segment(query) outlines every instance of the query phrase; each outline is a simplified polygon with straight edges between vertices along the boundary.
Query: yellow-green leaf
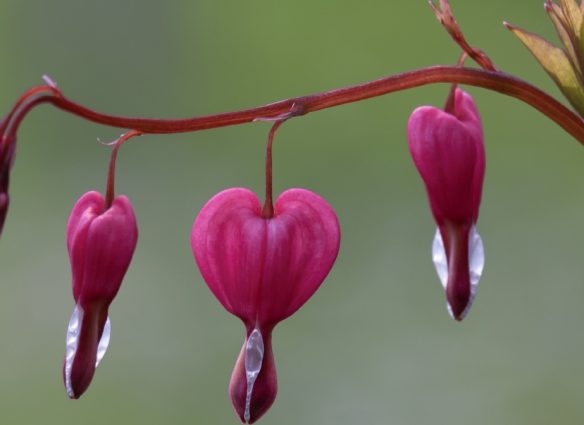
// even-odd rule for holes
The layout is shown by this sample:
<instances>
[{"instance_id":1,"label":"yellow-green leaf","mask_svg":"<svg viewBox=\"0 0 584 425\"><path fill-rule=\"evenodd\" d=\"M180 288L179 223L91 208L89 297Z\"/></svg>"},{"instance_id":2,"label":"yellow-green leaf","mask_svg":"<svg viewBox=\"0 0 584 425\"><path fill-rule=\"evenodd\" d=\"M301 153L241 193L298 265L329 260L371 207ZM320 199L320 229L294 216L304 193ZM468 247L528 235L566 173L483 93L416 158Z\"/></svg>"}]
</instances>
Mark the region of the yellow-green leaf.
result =
<instances>
[{"instance_id":1,"label":"yellow-green leaf","mask_svg":"<svg viewBox=\"0 0 584 425\"><path fill-rule=\"evenodd\" d=\"M584 19L579 29L579 48L580 58L584 58ZM584 70L580 71L584 73Z\"/></svg>"},{"instance_id":2,"label":"yellow-green leaf","mask_svg":"<svg viewBox=\"0 0 584 425\"><path fill-rule=\"evenodd\" d=\"M562 10L554 3L546 3L546 9L556 29L558 35L563 44L574 69L577 73L579 78L582 80L583 75L580 66L580 62L577 49L580 49L580 29L576 32L571 28L569 27Z\"/></svg>"},{"instance_id":3,"label":"yellow-green leaf","mask_svg":"<svg viewBox=\"0 0 584 425\"><path fill-rule=\"evenodd\" d=\"M551 1L546 1L544 6L548 11L551 10L555 14L561 19L564 26L568 25L567 24L566 18L562 9L562 8L553 1L549 0Z\"/></svg>"},{"instance_id":4,"label":"yellow-green leaf","mask_svg":"<svg viewBox=\"0 0 584 425\"><path fill-rule=\"evenodd\" d=\"M575 0L561 0L561 6L567 21L569 22L574 30L574 34L578 35L582 22L582 13L581 9L578 5Z\"/></svg>"},{"instance_id":5,"label":"yellow-green leaf","mask_svg":"<svg viewBox=\"0 0 584 425\"><path fill-rule=\"evenodd\" d=\"M562 92L580 115L584 116L584 90L565 52L561 49L551 44L539 36L511 25L507 24L507 26L522 42L530 51L536 59L543 67L556 83Z\"/></svg>"}]
</instances>

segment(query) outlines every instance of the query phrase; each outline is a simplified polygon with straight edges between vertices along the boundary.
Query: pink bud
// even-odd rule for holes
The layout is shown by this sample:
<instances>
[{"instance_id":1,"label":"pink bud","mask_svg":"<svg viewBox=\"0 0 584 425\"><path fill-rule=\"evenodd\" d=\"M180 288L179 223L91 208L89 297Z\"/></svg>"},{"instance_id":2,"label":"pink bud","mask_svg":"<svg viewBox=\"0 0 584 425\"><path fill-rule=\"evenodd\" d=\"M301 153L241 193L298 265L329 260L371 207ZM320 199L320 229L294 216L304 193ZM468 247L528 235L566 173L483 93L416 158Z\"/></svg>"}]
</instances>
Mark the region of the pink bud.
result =
<instances>
[{"instance_id":1,"label":"pink bud","mask_svg":"<svg viewBox=\"0 0 584 425\"><path fill-rule=\"evenodd\" d=\"M484 263L484 256L482 242L476 228L479 211L485 167L485 155L482 128L479 114L471 95L456 88L452 111L444 111L434 107L426 106L415 109L408 122L408 136L409 148L414 162L425 184L433 216L438 226L433 246L433 257L440 278L445 289L450 313L457 320L462 320L468 312L474 298Z\"/></svg>"},{"instance_id":2,"label":"pink bud","mask_svg":"<svg viewBox=\"0 0 584 425\"><path fill-rule=\"evenodd\" d=\"M0 134L0 235L2 232L9 204L9 196L8 192L10 172L14 159L16 142L15 137L11 137ZM4 124L0 123L0 129Z\"/></svg>"},{"instance_id":3,"label":"pink bud","mask_svg":"<svg viewBox=\"0 0 584 425\"><path fill-rule=\"evenodd\" d=\"M191 244L196 262L209 288L226 309L244 322L247 332L247 337L235 367L230 384L230 394L235 409L242 422L252 423L265 413L275 399L277 388L276 373L271 344L271 332L275 325L297 311L316 291L331 269L339 250L340 230L336 214L324 199L309 191L301 189L290 189L281 194L277 200L272 218L263 218L260 202L254 193L246 189L236 188L223 191L212 198L203 208L194 223L191 238Z\"/></svg>"},{"instance_id":4,"label":"pink bud","mask_svg":"<svg viewBox=\"0 0 584 425\"><path fill-rule=\"evenodd\" d=\"M63 372L66 389L70 398L79 398L90 384L96 368L106 351L110 335L110 324L108 316L108 309L119 289L135 249L138 235L135 216L130 201L124 196L117 197L107 209L103 196L96 192L88 192L77 201L70 215L67 227L67 245L72 269L73 293L76 305L69 324L67 335L67 349Z\"/></svg>"}]
</instances>

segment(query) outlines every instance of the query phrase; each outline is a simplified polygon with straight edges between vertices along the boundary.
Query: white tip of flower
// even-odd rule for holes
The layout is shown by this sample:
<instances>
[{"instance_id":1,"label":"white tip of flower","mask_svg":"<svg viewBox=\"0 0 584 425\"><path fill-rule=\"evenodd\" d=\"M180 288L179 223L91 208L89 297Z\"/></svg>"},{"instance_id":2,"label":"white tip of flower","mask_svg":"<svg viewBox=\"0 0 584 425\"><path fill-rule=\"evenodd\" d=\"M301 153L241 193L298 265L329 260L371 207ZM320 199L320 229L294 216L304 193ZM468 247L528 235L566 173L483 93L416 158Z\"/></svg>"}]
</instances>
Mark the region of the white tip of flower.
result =
<instances>
[{"instance_id":1,"label":"white tip of flower","mask_svg":"<svg viewBox=\"0 0 584 425\"><path fill-rule=\"evenodd\" d=\"M100 341L98 345L96 356L96 368L97 368L104 356L108 348L110 340L111 334L111 322L108 316L105 324Z\"/></svg>"},{"instance_id":2,"label":"white tip of flower","mask_svg":"<svg viewBox=\"0 0 584 425\"><path fill-rule=\"evenodd\" d=\"M254 329L247 340L245 351L245 367L247 383L246 394L246 402L245 406L244 419L246 423L249 423L250 417L250 406L254 383L261 370L264 353L264 345L262 335L258 329Z\"/></svg>"},{"instance_id":3,"label":"white tip of flower","mask_svg":"<svg viewBox=\"0 0 584 425\"><path fill-rule=\"evenodd\" d=\"M444 246L440 232L437 227L433 241L432 246L432 259L434 263L437 273L444 290L446 290L447 283L448 279L448 266L446 254Z\"/></svg>"},{"instance_id":4,"label":"white tip of flower","mask_svg":"<svg viewBox=\"0 0 584 425\"><path fill-rule=\"evenodd\" d=\"M470 230L469 245L469 264L471 285L476 289L483 272L485 261L484 248L482 239L474 225Z\"/></svg>"},{"instance_id":5,"label":"white tip of flower","mask_svg":"<svg viewBox=\"0 0 584 425\"><path fill-rule=\"evenodd\" d=\"M471 289L470 298L466 307L461 316L461 320L467 315L471 307L477 292L480 278L484 268L485 259L483 242L474 224L470 230L469 241L469 270ZM432 257L439 279L445 291L448 280L448 264L445 249L439 229L437 229L435 235L432 245ZM447 302L447 309L451 317L454 318L451 306Z\"/></svg>"},{"instance_id":6,"label":"white tip of flower","mask_svg":"<svg viewBox=\"0 0 584 425\"><path fill-rule=\"evenodd\" d=\"M67 331L66 338L65 373L65 384L67 393L69 397L75 397L71 381L71 376L73 364L77 350L78 344L84 312L82 308L78 305L76 305L70 318ZM109 317L108 317L100 340L98 346L96 354L96 368L103 358L107 350L110 341L111 331L111 323Z\"/></svg>"},{"instance_id":7,"label":"white tip of flower","mask_svg":"<svg viewBox=\"0 0 584 425\"><path fill-rule=\"evenodd\" d=\"M66 338L65 374L65 384L67 393L69 397L75 397L71 381L71 375L73 363L77 349L82 319L83 319L83 309L76 305L70 318L67 331Z\"/></svg>"}]
</instances>

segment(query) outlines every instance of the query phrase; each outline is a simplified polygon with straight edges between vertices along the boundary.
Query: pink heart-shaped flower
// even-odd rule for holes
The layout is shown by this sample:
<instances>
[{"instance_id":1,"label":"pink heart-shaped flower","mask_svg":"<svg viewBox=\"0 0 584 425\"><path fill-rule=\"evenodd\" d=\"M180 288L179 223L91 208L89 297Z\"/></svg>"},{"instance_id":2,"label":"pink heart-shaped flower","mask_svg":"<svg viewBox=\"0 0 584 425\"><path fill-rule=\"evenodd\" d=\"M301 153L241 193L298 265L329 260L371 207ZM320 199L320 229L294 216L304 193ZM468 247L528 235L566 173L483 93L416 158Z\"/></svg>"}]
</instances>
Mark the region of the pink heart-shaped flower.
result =
<instances>
[{"instance_id":1,"label":"pink heart-shaped flower","mask_svg":"<svg viewBox=\"0 0 584 425\"><path fill-rule=\"evenodd\" d=\"M324 199L310 191L302 189L290 189L281 194L275 204L274 217L262 218L262 207L256 195L248 189L235 188L226 190L216 195L205 205L195 221L191 237L191 244L196 262L209 288L225 308L244 322L247 332L246 341L232 375L230 391L233 404L243 422L253 423L271 406L276 394L276 376L271 346L271 332L275 325L297 311L319 287L334 264L340 246L340 228L335 212Z\"/></svg>"}]
</instances>

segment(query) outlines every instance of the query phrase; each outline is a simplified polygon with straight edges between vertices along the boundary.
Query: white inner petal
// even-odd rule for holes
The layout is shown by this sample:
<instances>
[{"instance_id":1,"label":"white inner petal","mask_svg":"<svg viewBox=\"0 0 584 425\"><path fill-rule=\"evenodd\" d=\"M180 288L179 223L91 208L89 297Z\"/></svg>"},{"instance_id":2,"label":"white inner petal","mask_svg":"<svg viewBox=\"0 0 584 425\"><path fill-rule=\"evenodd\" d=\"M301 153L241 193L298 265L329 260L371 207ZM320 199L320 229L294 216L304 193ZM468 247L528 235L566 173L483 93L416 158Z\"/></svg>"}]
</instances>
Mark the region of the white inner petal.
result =
<instances>
[{"instance_id":1,"label":"white inner petal","mask_svg":"<svg viewBox=\"0 0 584 425\"><path fill-rule=\"evenodd\" d=\"M483 242L474 224L470 229L469 240L469 269L471 289L470 299L461 316L463 319L468 312L476 295L480 278L482 274L485 262ZM448 282L448 267L445 249L439 229L437 229L435 235L432 246L432 258L438 275L442 285L445 290ZM454 317L451 306L447 302L447 308L450 315Z\"/></svg>"},{"instance_id":2,"label":"white inner petal","mask_svg":"<svg viewBox=\"0 0 584 425\"><path fill-rule=\"evenodd\" d=\"M245 423L248 423L250 419L250 407L253 388L256 379L260 372L264 354L264 345L262 335L258 329L254 329L248 338L246 343L245 354L245 367L247 383L246 394L246 400L244 416Z\"/></svg>"},{"instance_id":3,"label":"white inner petal","mask_svg":"<svg viewBox=\"0 0 584 425\"><path fill-rule=\"evenodd\" d=\"M111 322L109 316L108 316L98 346L96 356L96 369L99 364L103 358L106 352L109 345L111 333Z\"/></svg>"},{"instance_id":4,"label":"white inner petal","mask_svg":"<svg viewBox=\"0 0 584 425\"><path fill-rule=\"evenodd\" d=\"M77 349L84 312L82 308L78 305L76 305L70 318L67 331L66 338L65 374L65 383L67 394L71 397L75 396L72 386L71 377L72 368ZM111 323L108 316L96 353L96 367L97 367L105 354L106 351L109 344L111 332Z\"/></svg>"},{"instance_id":5,"label":"white inner petal","mask_svg":"<svg viewBox=\"0 0 584 425\"><path fill-rule=\"evenodd\" d=\"M74 397L74 393L71 382L71 374L74 357L77 350L78 340L83 315L83 311L80 307L76 305L70 318L67 331L66 340L65 374L65 380L66 390L69 397Z\"/></svg>"},{"instance_id":6,"label":"white inner petal","mask_svg":"<svg viewBox=\"0 0 584 425\"><path fill-rule=\"evenodd\" d=\"M447 286L448 276L448 267L446 254L440 231L437 227L432 246L432 259L434 263L438 276L445 291Z\"/></svg>"},{"instance_id":7,"label":"white inner petal","mask_svg":"<svg viewBox=\"0 0 584 425\"><path fill-rule=\"evenodd\" d=\"M475 293L484 268L485 261L483 241L474 225L471 229L469 240L469 263L471 286L473 290L473 294Z\"/></svg>"}]
</instances>

